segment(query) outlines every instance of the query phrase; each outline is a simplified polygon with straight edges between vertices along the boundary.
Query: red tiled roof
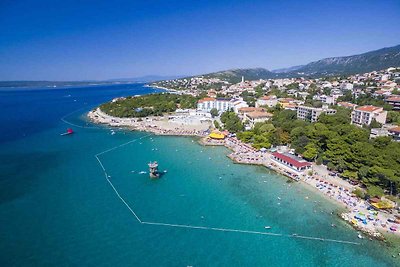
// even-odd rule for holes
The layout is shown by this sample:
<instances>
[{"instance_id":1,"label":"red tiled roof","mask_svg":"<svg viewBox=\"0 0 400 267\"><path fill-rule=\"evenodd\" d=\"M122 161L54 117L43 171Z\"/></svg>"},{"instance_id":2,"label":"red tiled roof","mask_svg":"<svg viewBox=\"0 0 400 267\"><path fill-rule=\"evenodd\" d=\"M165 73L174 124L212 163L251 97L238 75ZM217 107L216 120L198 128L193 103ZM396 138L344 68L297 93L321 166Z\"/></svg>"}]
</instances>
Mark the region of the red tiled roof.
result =
<instances>
[{"instance_id":1,"label":"red tiled roof","mask_svg":"<svg viewBox=\"0 0 400 267\"><path fill-rule=\"evenodd\" d=\"M261 112L266 110L264 108L248 107L243 107L238 109L240 113L241 112L245 112L243 113L250 112L257 112L255 111Z\"/></svg>"},{"instance_id":2,"label":"red tiled roof","mask_svg":"<svg viewBox=\"0 0 400 267\"><path fill-rule=\"evenodd\" d=\"M260 98L263 100L267 100L276 99L276 96L275 95L272 95L268 96L264 96Z\"/></svg>"},{"instance_id":3,"label":"red tiled roof","mask_svg":"<svg viewBox=\"0 0 400 267\"><path fill-rule=\"evenodd\" d=\"M291 102L295 100L292 98L281 98L277 100L282 103L283 102Z\"/></svg>"},{"instance_id":4,"label":"red tiled roof","mask_svg":"<svg viewBox=\"0 0 400 267\"><path fill-rule=\"evenodd\" d=\"M371 106L373 105L369 105L365 106L362 106L355 109L359 111L371 112L375 111L379 109L383 109L381 107Z\"/></svg>"},{"instance_id":5,"label":"red tiled roof","mask_svg":"<svg viewBox=\"0 0 400 267\"><path fill-rule=\"evenodd\" d=\"M200 99L198 102L200 103L210 101L215 101L215 98L202 98L204 99Z\"/></svg>"},{"instance_id":6,"label":"red tiled roof","mask_svg":"<svg viewBox=\"0 0 400 267\"><path fill-rule=\"evenodd\" d=\"M400 133L400 127L395 127L390 129L387 131L393 132Z\"/></svg>"},{"instance_id":7,"label":"red tiled roof","mask_svg":"<svg viewBox=\"0 0 400 267\"><path fill-rule=\"evenodd\" d=\"M400 96L393 96L388 98L387 97L387 101L400 102Z\"/></svg>"},{"instance_id":8,"label":"red tiled roof","mask_svg":"<svg viewBox=\"0 0 400 267\"><path fill-rule=\"evenodd\" d=\"M300 162L290 157L285 155L278 152L276 152L272 153L273 156L282 160L286 162L291 164L297 168L300 168L306 166L311 166L311 163L307 162Z\"/></svg>"},{"instance_id":9,"label":"red tiled roof","mask_svg":"<svg viewBox=\"0 0 400 267\"><path fill-rule=\"evenodd\" d=\"M269 118L273 116L272 114L264 111L255 111L247 113L247 116L254 119L259 118Z\"/></svg>"},{"instance_id":10,"label":"red tiled roof","mask_svg":"<svg viewBox=\"0 0 400 267\"><path fill-rule=\"evenodd\" d=\"M346 102L338 102L337 104L344 107L354 107L358 105L352 103Z\"/></svg>"}]
</instances>

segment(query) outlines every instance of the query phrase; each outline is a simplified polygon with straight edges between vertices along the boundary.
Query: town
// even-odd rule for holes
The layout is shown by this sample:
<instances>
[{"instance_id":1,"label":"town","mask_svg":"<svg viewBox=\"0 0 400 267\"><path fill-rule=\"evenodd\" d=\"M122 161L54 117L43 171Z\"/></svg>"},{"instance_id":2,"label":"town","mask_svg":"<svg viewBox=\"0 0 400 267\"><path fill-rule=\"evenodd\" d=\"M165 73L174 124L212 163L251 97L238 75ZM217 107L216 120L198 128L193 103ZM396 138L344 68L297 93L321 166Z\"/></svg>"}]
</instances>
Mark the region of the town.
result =
<instances>
[{"instance_id":1,"label":"town","mask_svg":"<svg viewBox=\"0 0 400 267\"><path fill-rule=\"evenodd\" d=\"M345 205L350 211L340 216L355 227L375 237L380 236L379 231L398 232L397 225L400 221L398 203L400 181L397 172L399 168L398 162L400 134L400 68L392 67L384 70L341 77L309 78L290 78L246 81L242 76L240 82L232 84L228 81L216 78L197 77L158 82L151 85L168 89L177 94L191 95L198 98L196 115L209 118L212 122L215 130L209 134L204 143L210 145L225 145L233 151L229 156L234 161L240 163L262 165L281 173L297 181L301 180L311 185L324 194ZM383 210L390 213L376 213L370 209ZM395 223L389 226L387 220ZM366 217L362 214L371 214Z\"/></svg>"},{"instance_id":2,"label":"town","mask_svg":"<svg viewBox=\"0 0 400 267\"><path fill-rule=\"evenodd\" d=\"M290 78L261 80L246 80L244 76L236 83L218 78L197 77L152 83L147 86L161 88L168 91L144 96L116 98L89 112L88 116L93 122L106 124L113 127L127 127L133 130L146 131L161 135L199 136L201 145L212 146L224 146L233 151L227 156L236 163L259 165L275 171L289 178L289 181L302 181L348 209L339 215L354 227L374 238L383 239L382 232L399 234L398 227L400 223L399 205L400 183L400 163L397 158L400 152L400 68L389 68L385 70L340 77L308 78Z\"/></svg>"},{"instance_id":3,"label":"town","mask_svg":"<svg viewBox=\"0 0 400 267\"><path fill-rule=\"evenodd\" d=\"M343 107L351 110L351 123L363 127L371 127L371 138L382 136L390 136L395 140L400 141L400 113L396 112L400 110L400 68L391 67L385 70L353 75L346 77L329 77L312 79L302 78L292 78L246 81L243 76L241 82L232 84L228 81L217 78L196 77L164 81L153 83L152 86L170 89L172 92L191 95L202 98L198 101L197 110L209 113L213 109L217 110L219 114L232 109L241 119L247 129L251 129L255 123L268 121L272 115L267 109L278 108L296 111L298 119L316 122L321 114L336 114L336 107Z\"/></svg>"}]
</instances>

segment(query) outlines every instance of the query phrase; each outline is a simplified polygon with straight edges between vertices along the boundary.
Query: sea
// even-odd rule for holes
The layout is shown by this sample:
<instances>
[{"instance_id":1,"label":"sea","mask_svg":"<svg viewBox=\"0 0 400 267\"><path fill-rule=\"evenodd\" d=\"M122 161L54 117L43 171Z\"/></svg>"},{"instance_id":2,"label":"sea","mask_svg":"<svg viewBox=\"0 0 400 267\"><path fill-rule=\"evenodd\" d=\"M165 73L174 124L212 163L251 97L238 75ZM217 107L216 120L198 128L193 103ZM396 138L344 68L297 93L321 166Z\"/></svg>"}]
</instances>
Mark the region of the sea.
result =
<instances>
[{"instance_id":1,"label":"sea","mask_svg":"<svg viewBox=\"0 0 400 267\"><path fill-rule=\"evenodd\" d=\"M358 233L338 217L339 207L308 187L298 183L290 183L286 178L263 167L235 164L226 156L230 152L224 147L202 147L196 138L155 136L144 132L138 132L92 124L86 118L86 113L100 104L119 96L140 95L161 91L141 84L115 84L79 87L49 88L18 88L0 89L0 266L375 266L400 266L399 250L381 242L357 238ZM147 163L157 160L162 177L150 180ZM73 128L74 135L61 136L68 128Z\"/></svg>"}]
</instances>

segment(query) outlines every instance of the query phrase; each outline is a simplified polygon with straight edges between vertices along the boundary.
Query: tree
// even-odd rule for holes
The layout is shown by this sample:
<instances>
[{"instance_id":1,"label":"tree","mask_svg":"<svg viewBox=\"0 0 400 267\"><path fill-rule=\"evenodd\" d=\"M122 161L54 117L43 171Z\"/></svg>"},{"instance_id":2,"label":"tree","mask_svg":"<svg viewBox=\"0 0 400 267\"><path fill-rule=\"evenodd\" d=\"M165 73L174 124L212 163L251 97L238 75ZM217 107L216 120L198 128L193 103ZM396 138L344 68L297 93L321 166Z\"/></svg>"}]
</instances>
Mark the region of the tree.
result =
<instances>
[{"instance_id":1,"label":"tree","mask_svg":"<svg viewBox=\"0 0 400 267\"><path fill-rule=\"evenodd\" d=\"M386 121L387 123L391 123L395 124L400 125L400 112L396 111L389 111L387 115L387 119Z\"/></svg>"},{"instance_id":2,"label":"tree","mask_svg":"<svg viewBox=\"0 0 400 267\"><path fill-rule=\"evenodd\" d=\"M367 193L370 197L374 197L376 196L380 197L383 196L384 192L382 188L378 187L379 186L369 185L371 186L367 186Z\"/></svg>"},{"instance_id":3,"label":"tree","mask_svg":"<svg viewBox=\"0 0 400 267\"><path fill-rule=\"evenodd\" d=\"M370 128L381 128L382 126L383 125L375 120L377 119L372 119L371 123L370 124Z\"/></svg>"},{"instance_id":4,"label":"tree","mask_svg":"<svg viewBox=\"0 0 400 267\"><path fill-rule=\"evenodd\" d=\"M309 160L313 160L317 157L318 153L318 149L316 145L313 143L309 143L305 148L305 152L303 153L303 157Z\"/></svg>"},{"instance_id":5,"label":"tree","mask_svg":"<svg viewBox=\"0 0 400 267\"><path fill-rule=\"evenodd\" d=\"M230 132L234 133L245 130L244 129L244 127L239 117L232 111L227 111L221 114L221 121L224 125L224 128Z\"/></svg>"},{"instance_id":6,"label":"tree","mask_svg":"<svg viewBox=\"0 0 400 267\"><path fill-rule=\"evenodd\" d=\"M250 131L246 131L244 132L238 133L237 136L242 142L249 143L253 141L254 133L255 132Z\"/></svg>"},{"instance_id":7,"label":"tree","mask_svg":"<svg viewBox=\"0 0 400 267\"><path fill-rule=\"evenodd\" d=\"M336 170L336 166L331 162L328 162L327 167L328 171L329 170L335 171Z\"/></svg>"},{"instance_id":8,"label":"tree","mask_svg":"<svg viewBox=\"0 0 400 267\"><path fill-rule=\"evenodd\" d=\"M216 108L212 108L210 111L210 113L213 118L217 116L218 116L219 113L217 109Z\"/></svg>"},{"instance_id":9,"label":"tree","mask_svg":"<svg viewBox=\"0 0 400 267\"><path fill-rule=\"evenodd\" d=\"M216 120L214 120L214 123L213 121L215 128L220 129L220 125L218 121Z\"/></svg>"}]
</instances>

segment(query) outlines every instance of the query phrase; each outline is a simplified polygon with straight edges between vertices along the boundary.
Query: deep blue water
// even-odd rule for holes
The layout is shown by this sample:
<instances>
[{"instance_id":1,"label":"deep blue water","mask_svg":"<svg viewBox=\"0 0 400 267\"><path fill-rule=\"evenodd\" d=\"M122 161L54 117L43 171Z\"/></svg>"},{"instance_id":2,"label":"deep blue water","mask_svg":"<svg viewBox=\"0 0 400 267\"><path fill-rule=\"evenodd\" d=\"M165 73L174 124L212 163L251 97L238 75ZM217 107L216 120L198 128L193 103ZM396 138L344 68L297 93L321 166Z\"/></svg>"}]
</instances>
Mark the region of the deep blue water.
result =
<instances>
[{"instance_id":1,"label":"deep blue water","mask_svg":"<svg viewBox=\"0 0 400 267\"><path fill-rule=\"evenodd\" d=\"M0 91L1 118L0 151L0 266L261 266L396 266L399 262L391 257L387 249L379 242L357 239L357 233L333 214L337 207L301 185L287 183L285 178L260 167L233 164L226 156L226 148L202 147L193 138L164 137L150 136L145 133L117 130L114 136L107 127L92 125L85 120L84 113L99 104L118 96L150 93L156 90L138 85L124 85L85 87L62 89L45 89ZM160 180L151 180L139 171L146 171L149 160L159 160L161 170L169 170ZM134 141L98 156L113 186L141 221L157 224L141 224L118 197L108 182L95 154L131 141ZM234 229L282 234L278 236L190 228L194 226ZM294 233L305 236L359 242L355 245L290 237ZM70 126L70 122L76 133L71 136L59 136ZM178 228L170 225L185 225L189 228ZM270 230L263 229L265 225L272 226ZM339 227L331 228L333 222Z\"/></svg>"}]
</instances>

